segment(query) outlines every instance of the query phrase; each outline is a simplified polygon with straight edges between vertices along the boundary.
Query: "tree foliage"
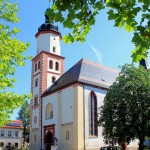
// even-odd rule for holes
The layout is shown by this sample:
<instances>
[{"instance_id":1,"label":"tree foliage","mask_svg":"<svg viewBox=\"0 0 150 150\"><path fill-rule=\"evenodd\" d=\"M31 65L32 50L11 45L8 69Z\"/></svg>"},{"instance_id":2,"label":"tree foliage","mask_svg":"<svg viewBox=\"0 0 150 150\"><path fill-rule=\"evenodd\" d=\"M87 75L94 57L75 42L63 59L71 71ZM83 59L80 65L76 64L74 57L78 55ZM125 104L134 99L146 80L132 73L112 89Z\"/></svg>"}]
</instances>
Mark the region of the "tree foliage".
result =
<instances>
[{"instance_id":1,"label":"tree foliage","mask_svg":"<svg viewBox=\"0 0 150 150\"><path fill-rule=\"evenodd\" d=\"M25 140L29 139L30 125L30 105L28 101L26 100L22 106L21 107L21 108L18 113L18 117L15 119L21 120L23 124L24 130L23 128L23 133L24 143L25 141Z\"/></svg>"},{"instance_id":2,"label":"tree foliage","mask_svg":"<svg viewBox=\"0 0 150 150\"><path fill-rule=\"evenodd\" d=\"M132 40L135 46L135 50L132 50L132 55L133 61L138 61L147 56L147 53L150 46L150 13L149 15L150 7L150 1L148 0L82 0L78 1L72 0L53 0L53 4L52 8L48 9L46 13L49 17L51 21L59 22L63 24L63 26L73 30L67 35L63 37L64 41L70 43L76 41L85 41L85 38L90 30L92 25L94 25L96 21L96 15L102 10L106 8L108 16L108 20L113 20L115 24L114 25L115 27L124 28L127 32L131 32L131 30L134 34Z\"/></svg>"},{"instance_id":3,"label":"tree foliage","mask_svg":"<svg viewBox=\"0 0 150 150\"><path fill-rule=\"evenodd\" d=\"M24 100L29 97L25 95L19 95L12 92L8 92L8 88L13 88L13 83L17 80L14 78L16 67L25 65L25 60L29 58L30 57L24 57L23 54L26 50L29 45L28 42L26 45L24 42L20 41L16 38L16 36L20 29L16 28L17 27L12 28L13 24L18 22L19 18L17 17L17 13L19 10L16 3L11 4L10 0L1 0L0 3L0 58L0 108L0 127L10 119L10 114L12 114L14 109L18 108L22 105L24 101Z\"/></svg>"},{"instance_id":4,"label":"tree foliage","mask_svg":"<svg viewBox=\"0 0 150 150\"><path fill-rule=\"evenodd\" d=\"M103 134L105 139L108 140L112 140L118 142L116 143L122 144L125 142L129 143L130 141L135 139L139 139L140 142L139 147L140 150L144 148L142 147L145 137L150 137L150 70L147 70L143 67L137 67L137 68L132 65L126 65L124 66L123 66L118 78L117 78L115 83L111 86L104 100L104 103L102 107L100 107L99 122L99 126L100 124L103 128Z\"/></svg>"}]
</instances>

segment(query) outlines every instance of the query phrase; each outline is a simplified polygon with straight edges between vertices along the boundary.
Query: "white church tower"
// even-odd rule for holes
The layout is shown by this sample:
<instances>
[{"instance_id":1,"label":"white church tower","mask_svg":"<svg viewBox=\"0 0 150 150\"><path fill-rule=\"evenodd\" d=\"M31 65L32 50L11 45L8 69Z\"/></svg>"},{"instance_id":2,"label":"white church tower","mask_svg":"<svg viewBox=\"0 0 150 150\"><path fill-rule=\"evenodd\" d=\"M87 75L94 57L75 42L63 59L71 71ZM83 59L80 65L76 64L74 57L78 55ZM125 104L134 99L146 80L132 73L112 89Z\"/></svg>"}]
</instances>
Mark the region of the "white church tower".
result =
<instances>
[{"instance_id":1,"label":"white church tower","mask_svg":"<svg viewBox=\"0 0 150 150\"><path fill-rule=\"evenodd\" d=\"M40 26L36 35L35 35L37 40L36 51L36 55L32 60L32 71L31 86L32 98L30 106L31 107L31 111L30 138L30 149L33 150L40 150L41 148L42 138L41 128L42 122L41 118L42 114L42 104L41 97L42 93L58 79L64 72L64 57L60 56L61 49L60 48L61 35L59 31L57 26L50 22L47 16L45 14L45 23Z\"/></svg>"}]
</instances>

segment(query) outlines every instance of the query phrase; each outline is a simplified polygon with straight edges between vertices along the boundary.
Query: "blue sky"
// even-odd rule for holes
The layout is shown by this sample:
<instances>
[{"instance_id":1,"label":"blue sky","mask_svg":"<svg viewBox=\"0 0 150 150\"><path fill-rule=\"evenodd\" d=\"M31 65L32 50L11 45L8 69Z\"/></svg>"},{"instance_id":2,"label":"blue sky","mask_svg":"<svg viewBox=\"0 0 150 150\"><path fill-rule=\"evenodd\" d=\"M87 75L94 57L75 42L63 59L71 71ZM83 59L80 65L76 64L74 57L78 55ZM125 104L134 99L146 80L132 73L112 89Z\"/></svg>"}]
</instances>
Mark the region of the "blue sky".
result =
<instances>
[{"instance_id":1,"label":"blue sky","mask_svg":"<svg viewBox=\"0 0 150 150\"><path fill-rule=\"evenodd\" d=\"M126 63L131 63L132 59L131 58L131 52L134 48L134 46L131 42L132 37L132 33L128 33L123 29L113 27L114 23L113 21L108 21L107 18L106 11L102 11L97 17L95 26L92 26L92 29L88 35L85 43L76 42L72 44L65 44L62 40L61 45L61 55L65 57L65 71L66 71L77 62L82 58L86 58L92 61L96 62L118 69L118 65L123 65ZM22 41L29 42L31 44L27 51L24 55L30 55L35 56L36 48L36 40L35 35L37 32L39 26L45 21L44 14L45 10L50 6L48 0L30 0L20 1L18 0L18 5L20 9L19 15L20 19L19 23L12 26L17 26L21 31L17 36L18 39ZM18 67L16 71L15 78L16 76L17 81L13 90L16 93L23 94L27 94L30 92L31 80L31 62L32 61L28 60L25 67ZM62 24L57 24L62 35L62 36L66 34L68 30L63 28ZM16 110L12 115L12 119L16 118L18 110Z\"/></svg>"}]
</instances>

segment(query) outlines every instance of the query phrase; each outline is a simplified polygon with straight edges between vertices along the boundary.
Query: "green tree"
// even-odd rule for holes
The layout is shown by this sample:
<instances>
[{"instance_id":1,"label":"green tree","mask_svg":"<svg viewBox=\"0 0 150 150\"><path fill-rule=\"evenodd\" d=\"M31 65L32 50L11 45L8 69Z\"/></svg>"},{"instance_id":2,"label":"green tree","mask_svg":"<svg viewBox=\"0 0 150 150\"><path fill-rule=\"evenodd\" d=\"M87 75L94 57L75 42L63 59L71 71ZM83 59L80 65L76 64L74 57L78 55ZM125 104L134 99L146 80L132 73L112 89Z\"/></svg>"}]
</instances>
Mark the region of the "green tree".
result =
<instances>
[{"instance_id":1,"label":"green tree","mask_svg":"<svg viewBox=\"0 0 150 150\"><path fill-rule=\"evenodd\" d=\"M135 50L132 50L132 55L133 61L138 61L147 56L147 53L150 46L150 39L149 41L150 33L150 13L149 15L150 7L150 1L148 0L77 0L79 1L71 0L53 0L53 4L52 8L48 9L46 13L49 17L51 21L59 22L63 24L64 27L71 29L71 33L70 33L63 38L65 42L72 43L70 42L77 41L85 41L85 38L90 30L92 25L94 25L96 21L96 15L100 13L101 10L106 9L107 11L108 16L108 20L113 20L115 24L114 25L115 27L124 28L127 32L131 32L131 30L134 34L132 40L135 46Z\"/></svg>"},{"instance_id":2,"label":"green tree","mask_svg":"<svg viewBox=\"0 0 150 150\"><path fill-rule=\"evenodd\" d=\"M21 120L23 124L24 129L23 130L23 134L24 142L29 138L30 126L30 105L28 101L26 100L22 106L21 107L18 113L18 117L15 119Z\"/></svg>"},{"instance_id":3,"label":"green tree","mask_svg":"<svg viewBox=\"0 0 150 150\"><path fill-rule=\"evenodd\" d=\"M123 66L118 78L117 78L115 83L111 86L106 95L103 106L100 107L99 119L99 123L103 128L103 134L105 139L108 140L114 141L120 144L124 144L125 142L130 143L130 141L135 139L139 139L139 150L140 150L144 149L143 144L145 138L150 136L150 70L146 70L143 66L137 67L132 66L134 65L126 65L124 66Z\"/></svg>"},{"instance_id":4,"label":"green tree","mask_svg":"<svg viewBox=\"0 0 150 150\"><path fill-rule=\"evenodd\" d=\"M16 36L19 31L19 29L14 27L15 28L12 28L13 24L18 22L19 18L17 17L17 13L19 10L16 3L11 4L10 0L0 0L0 126L1 126L5 123L7 123L10 118L10 114L12 114L14 109L18 108L22 105L24 101L29 96L16 94L12 92L8 92L8 88L13 88L13 84L16 80L14 77L16 67L25 65L25 60L29 58L30 57L24 57L23 54L26 50L29 45L28 43L26 44L23 42L19 41L16 37Z\"/></svg>"}]
</instances>

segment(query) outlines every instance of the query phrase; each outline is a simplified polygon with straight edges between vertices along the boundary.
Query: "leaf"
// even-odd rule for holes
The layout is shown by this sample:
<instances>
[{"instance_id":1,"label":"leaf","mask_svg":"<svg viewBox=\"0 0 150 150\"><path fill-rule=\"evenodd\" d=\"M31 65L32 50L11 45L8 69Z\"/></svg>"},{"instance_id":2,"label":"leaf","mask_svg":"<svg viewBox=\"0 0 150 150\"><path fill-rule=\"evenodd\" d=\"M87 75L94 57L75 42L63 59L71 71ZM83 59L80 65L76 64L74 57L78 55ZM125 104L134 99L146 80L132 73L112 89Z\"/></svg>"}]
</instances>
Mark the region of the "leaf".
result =
<instances>
[{"instance_id":1,"label":"leaf","mask_svg":"<svg viewBox=\"0 0 150 150\"><path fill-rule=\"evenodd\" d=\"M107 12L108 16L108 20L113 20L115 18L115 14L114 14L113 10L110 10Z\"/></svg>"},{"instance_id":2,"label":"leaf","mask_svg":"<svg viewBox=\"0 0 150 150\"><path fill-rule=\"evenodd\" d=\"M104 7L102 2L101 1L97 1L95 4L95 8L97 8L99 10L103 9Z\"/></svg>"},{"instance_id":3,"label":"leaf","mask_svg":"<svg viewBox=\"0 0 150 150\"><path fill-rule=\"evenodd\" d=\"M134 31L134 27L130 26L132 25L127 24L126 23L125 28L127 32Z\"/></svg>"},{"instance_id":4,"label":"leaf","mask_svg":"<svg viewBox=\"0 0 150 150\"><path fill-rule=\"evenodd\" d=\"M88 30L84 29L89 27L87 26L91 26L95 24L96 19L96 15L100 13L102 9L106 9L108 16L108 20L113 20L114 22L114 26L119 28L124 27L124 29L128 32L133 32L133 34L138 32L141 37L137 40L141 43L137 43L135 37L133 40L132 38L134 45L135 43L135 50L140 44L141 48L143 47L147 47L147 52L150 46L149 37L149 32L150 31L146 30L143 31L144 28L148 28L150 23L149 6L149 1L147 0L130 1L128 0L114 0L116 1L108 0L100 0L94 1L96 0L91 0L89 1L54 1L53 6L51 10L47 15L53 19L53 20L57 20L59 22L63 23L64 27L71 29L69 33L73 36L70 37L69 35L64 37L65 41L66 41L72 42L70 41L81 41L81 42L85 41L87 34L90 30ZM55 14L58 14L59 17L56 17ZM77 29L81 29L79 33ZM141 26L140 28L137 26ZM66 39L69 38L68 40Z\"/></svg>"},{"instance_id":5,"label":"leaf","mask_svg":"<svg viewBox=\"0 0 150 150\"><path fill-rule=\"evenodd\" d=\"M56 22L60 21L61 23L65 20L64 19L61 13L61 12L59 12L55 14L55 18L54 16Z\"/></svg>"},{"instance_id":6,"label":"leaf","mask_svg":"<svg viewBox=\"0 0 150 150\"><path fill-rule=\"evenodd\" d=\"M72 28L74 24L71 20L67 19L67 20L63 22L64 27L70 28L71 29Z\"/></svg>"},{"instance_id":7,"label":"leaf","mask_svg":"<svg viewBox=\"0 0 150 150\"><path fill-rule=\"evenodd\" d=\"M13 30L15 34L21 31L17 28L14 28Z\"/></svg>"},{"instance_id":8,"label":"leaf","mask_svg":"<svg viewBox=\"0 0 150 150\"><path fill-rule=\"evenodd\" d=\"M10 24L13 23L17 23L19 20L17 14L19 10L17 6L17 3L11 3L10 0L5 1L1 0L3 1L0 1L0 21L1 19L0 28L0 57L1 55L0 64L0 114L0 126L1 126L9 121L10 121L10 116L14 109L19 108L27 98L29 96L25 95L19 95L8 91L9 88L13 88L14 87L13 83L17 81L14 77L15 72L17 67L21 66L25 64L25 60L29 59L30 58L23 55L29 45L29 43L25 43L21 41L16 38L17 34L17 33L21 31L19 29L15 27L12 30ZM5 21L6 22L8 23L6 25Z\"/></svg>"}]
</instances>

